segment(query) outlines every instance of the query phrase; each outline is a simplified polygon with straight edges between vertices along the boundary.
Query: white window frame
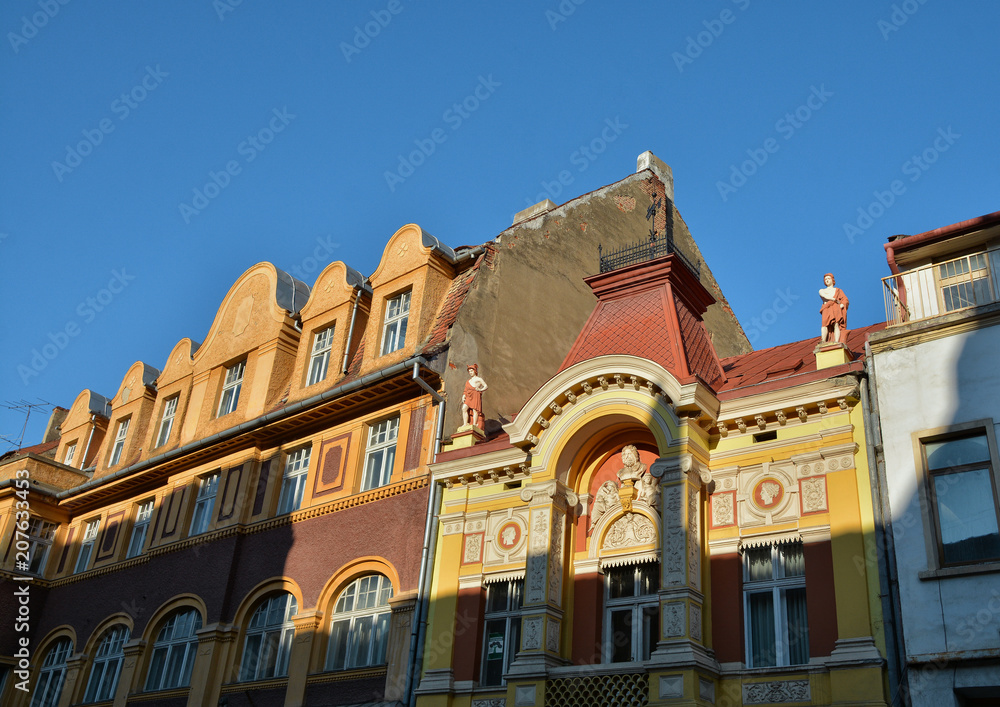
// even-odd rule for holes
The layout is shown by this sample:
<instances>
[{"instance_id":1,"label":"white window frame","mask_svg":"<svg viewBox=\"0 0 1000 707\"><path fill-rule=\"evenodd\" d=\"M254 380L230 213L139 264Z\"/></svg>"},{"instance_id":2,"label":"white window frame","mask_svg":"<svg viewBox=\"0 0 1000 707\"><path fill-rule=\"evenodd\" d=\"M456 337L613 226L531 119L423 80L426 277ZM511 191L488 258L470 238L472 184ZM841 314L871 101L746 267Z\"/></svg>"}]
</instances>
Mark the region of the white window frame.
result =
<instances>
[{"instance_id":1,"label":"white window frame","mask_svg":"<svg viewBox=\"0 0 1000 707\"><path fill-rule=\"evenodd\" d=\"M56 707L60 699L66 675L67 661L73 649L73 641L67 637L62 637L56 641L46 654L35 683L30 707Z\"/></svg>"},{"instance_id":2,"label":"white window frame","mask_svg":"<svg viewBox=\"0 0 1000 707\"><path fill-rule=\"evenodd\" d=\"M203 626L200 612L192 608L186 610L182 609L175 611L165 620L158 633L153 646L144 690L148 692L187 687L189 686L198 645L196 633Z\"/></svg>"},{"instance_id":3,"label":"white window frame","mask_svg":"<svg viewBox=\"0 0 1000 707\"><path fill-rule=\"evenodd\" d=\"M131 536L126 555L126 559L132 558L142 554L144 547L154 508L155 500L149 499L137 505L135 520L133 524Z\"/></svg>"},{"instance_id":4,"label":"white window frame","mask_svg":"<svg viewBox=\"0 0 1000 707\"><path fill-rule=\"evenodd\" d=\"M112 467L116 465L120 462L122 453L124 449L131 418L130 416L119 421L113 446L109 460L108 466Z\"/></svg>"},{"instance_id":5,"label":"white window frame","mask_svg":"<svg viewBox=\"0 0 1000 707\"><path fill-rule=\"evenodd\" d=\"M124 657L123 646L129 640L130 630L126 625L117 625L105 631L97 648L83 702L88 703L106 701L114 698L115 693Z\"/></svg>"},{"instance_id":6,"label":"white window frame","mask_svg":"<svg viewBox=\"0 0 1000 707\"><path fill-rule=\"evenodd\" d=\"M383 356L403 348L405 343L412 291L408 290L386 300L383 327L382 342L380 350Z\"/></svg>"},{"instance_id":7,"label":"white window frame","mask_svg":"<svg viewBox=\"0 0 1000 707\"><path fill-rule=\"evenodd\" d=\"M773 543L763 546L745 549L742 554L743 574L743 604L745 633L744 637L746 662L747 668L772 667L784 667L809 664L809 655L804 663L791 663L788 606L786 594L789 590L806 590L806 578L803 559L803 571L801 575L786 576L785 550L795 547L804 553L801 541L791 543ZM754 656L752 641L753 621L751 610L751 595L771 594L775 654L775 665L765 664L757 665ZM772 578L750 581L750 564L751 554L766 551L771 553ZM807 654L809 653L808 618L800 640L804 641Z\"/></svg>"},{"instance_id":8,"label":"white window frame","mask_svg":"<svg viewBox=\"0 0 1000 707\"><path fill-rule=\"evenodd\" d=\"M238 407L239 398L242 384L245 373L246 360L245 359L227 367L221 394L217 417L222 417L235 411Z\"/></svg>"},{"instance_id":9,"label":"white window frame","mask_svg":"<svg viewBox=\"0 0 1000 707\"><path fill-rule=\"evenodd\" d=\"M646 660L645 647L648 639L651 653L659 639L659 598L660 564L656 562L633 563L604 569L604 591L605 603L604 609L603 654L603 663L608 664L627 662L641 662ZM629 660L614 660L615 639L613 628L613 615L624 612L630 612L631 633L629 646L630 650ZM620 573L624 574L631 570L632 594L615 598L611 597L613 577ZM643 576L651 582L649 591L644 591Z\"/></svg>"},{"instance_id":10,"label":"white window frame","mask_svg":"<svg viewBox=\"0 0 1000 707\"><path fill-rule=\"evenodd\" d=\"M313 341L308 370L307 387L323 381L327 376L329 364L332 353L332 349L335 330L335 324L314 333Z\"/></svg>"},{"instance_id":11,"label":"white window frame","mask_svg":"<svg viewBox=\"0 0 1000 707\"><path fill-rule=\"evenodd\" d=\"M388 601L393 595L391 580L380 574L364 575L355 580L339 594L330 623L330 636L325 667L326 671L338 671L385 664L387 660L388 641L391 618L391 609ZM343 637L342 643L335 640L339 636Z\"/></svg>"},{"instance_id":12,"label":"white window frame","mask_svg":"<svg viewBox=\"0 0 1000 707\"><path fill-rule=\"evenodd\" d=\"M294 596L286 592L267 597L258 607L251 618L246 632L239 676L239 682L249 682L287 676L290 653L294 637L294 624L291 619L297 614L297 602ZM255 652L251 653L252 641L256 641Z\"/></svg>"},{"instance_id":13,"label":"white window frame","mask_svg":"<svg viewBox=\"0 0 1000 707\"><path fill-rule=\"evenodd\" d=\"M523 578L503 581L487 583L484 610L482 658L480 669L480 686L503 687L507 683L503 677L508 671L519 649L524 587ZM491 645L491 624L496 627L503 626L503 636L502 657L490 659ZM491 682L487 672L489 665L494 660L502 660L501 676L498 682ZM501 599L498 595L502 588L504 593Z\"/></svg>"},{"instance_id":14,"label":"white window frame","mask_svg":"<svg viewBox=\"0 0 1000 707\"><path fill-rule=\"evenodd\" d=\"M362 482L360 491L365 491L384 486L390 482L395 460L400 417L396 415L369 426L369 434L365 457Z\"/></svg>"},{"instance_id":15,"label":"white window frame","mask_svg":"<svg viewBox=\"0 0 1000 707\"><path fill-rule=\"evenodd\" d=\"M931 566L953 568L973 566L985 562L996 563L1000 558L983 557L974 559L945 561L939 505L940 501L936 479L951 481L942 486L941 498L948 498L948 488L954 484L959 475L972 472L985 470L988 476L993 497L994 522L1000 527L1000 488L998 484L998 454L993 419L982 419L913 434L918 467L925 478L920 486L921 506L928 510L925 514L925 526L928 537L928 561ZM931 469L927 454L927 445L972 437L984 437L990 457L985 461ZM965 517L965 512L958 516Z\"/></svg>"},{"instance_id":16,"label":"white window frame","mask_svg":"<svg viewBox=\"0 0 1000 707\"><path fill-rule=\"evenodd\" d=\"M307 446L291 452L287 455L282 484L278 512L278 516L298 510L301 506L308 474L311 451L311 446Z\"/></svg>"},{"instance_id":17,"label":"white window frame","mask_svg":"<svg viewBox=\"0 0 1000 707\"><path fill-rule=\"evenodd\" d=\"M28 573L37 576L43 576L50 549L53 544L58 524L38 517L30 517L27 531L29 546L29 564Z\"/></svg>"},{"instance_id":18,"label":"white window frame","mask_svg":"<svg viewBox=\"0 0 1000 707\"><path fill-rule=\"evenodd\" d=\"M189 531L189 537L191 537L205 533L211 525L220 476L218 472L199 478L199 483L195 506Z\"/></svg>"},{"instance_id":19,"label":"white window frame","mask_svg":"<svg viewBox=\"0 0 1000 707\"><path fill-rule=\"evenodd\" d=\"M63 463L68 466L73 466L73 463L78 442L75 441L68 444L65 451L64 455L64 459Z\"/></svg>"},{"instance_id":20,"label":"white window frame","mask_svg":"<svg viewBox=\"0 0 1000 707\"><path fill-rule=\"evenodd\" d=\"M157 436L155 448L165 445L169 440L174 420L179 399L179 395L176 395L164 401L163 410L161 414L161 420Z\"/></svg>"},{"instance_id":21,"label":"white window frame","mask_svg":"<svg viewBox=\"0 0 1000 707\"><path fill-rule=\"evenodd\" d=\"M100 524L100 517L86 522L84 529L84 534L74 568L74 574L82 572L88 568L96 540L99 532Z\"/></svg>"}]
</instances>

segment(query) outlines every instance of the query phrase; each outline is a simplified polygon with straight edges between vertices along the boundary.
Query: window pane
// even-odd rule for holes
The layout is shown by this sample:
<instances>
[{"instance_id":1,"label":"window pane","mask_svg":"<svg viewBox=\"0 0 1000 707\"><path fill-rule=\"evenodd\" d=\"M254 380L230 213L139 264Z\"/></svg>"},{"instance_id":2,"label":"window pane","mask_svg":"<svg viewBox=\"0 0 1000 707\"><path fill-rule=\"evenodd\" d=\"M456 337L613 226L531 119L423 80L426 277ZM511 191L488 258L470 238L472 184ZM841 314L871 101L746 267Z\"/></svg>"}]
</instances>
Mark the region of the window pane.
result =
<instances>
[{"instance_id":1,"label":"window pane","mask_svg":"<svg viewBox=\"0 0 1000 707\"><path fill-rule=\"evenodd\" d=\"M254 634L247 637L240 677L240 681L248 681L254 679L260 651L260 647L262 639L262 634Z\"/></svg>"},{"instance_id":2,"label":"window pane","mask_svg":"<svg viewBox=\"0 0 1000 707\"><path fill-rule=\"evenodd\" d=\"M181 671L186 645L173 645L168 652L168 659L166 663L164 688L169 688L176 687L179 683L181 679Z\"/></svg>"},{"instance_id":3,"label":"window pane","mask_svg":"<svg viewBox=\"0 0 1000 707\"><path fill-rule=\"evenodd\" d=\"M749 594L748 600L750 615L750 643L752 667L776 666L776 647L774 629L774 616L773 595L771 591Z\"/></svg>"},{"instance_id":4,"label":"window pane","mask_svg":"<svg viewBox=\"0 0 1000 707\"><path fill-rule=\"evenodd\" d=\"M167 648L156 648L153 652L150 663L149 671L146 684L146 691L161 689L161 684L163 676L163 671L167 654Z\"/></svg>"},{"instance_id":5,"label":"window pane","mask_svg":"<svg viewBox=\"0 0 1000 707\"><path fill-rule=\"evenodd\" d=\"M384 613L376 616L375 631L373 642L370 664L373 665L385 664L387 650L390 613Z\"/></svg>"},{"instance_id":6,"label":"window pane","mask_svg":"<svg viewBox=\"0 0 1000 707\"><path fill-rule=\"evenodd\" d=\"M635 593L635 566L628 566L626 567L617 567L606 570L609 584L609 595L610 599L614 599L633 596Z\"/></svg>"},{"instance_id":7,"label":"window pane","mask_svg":"<svg viewBox=\"0 0 1000 707\"><path fill-rule=\"evenodd\" d=\"M632 660L632 608L627 609L611 611L610 652L610 662L627 662Z\"/></svg>"},{"instance_id":8,"label":"window pane","mask_svg":"<svg viewBox=\"0 0 1000 707\"><path fill-rule=\"evenodd\" d=\"M638 574L639 595L649 595L657 593L659 589L659 580L660 572L658 563L648 563L637 566Z\"/></svg>"},{"instance_id":9,"label":"window pane","mask_svg":"<svg viewBox=\"0 0 1000 707\"><path fill-rule=\"evenodd\" d=\"M356 619L351 633L349 650L348 667L356 667L367 665L372 639L373 617L367 616Z\"/></svg>"},{"instance_id":10,"label":"window pane","mask_svg":"<svg viewBox=\"0 0 1000 707\"><path fill-rule=\"evenodd\" d=\"M794 665L809 663L809 644L806 597L804 588L788 589L785 594L787 617L787 633L789 664Z\"/></svg>"},{"instance_id":11,"label":"window pane","mask_svg":"<svg viewBox=\"0 0 1000 707\"><path fill-rule=\"evenodd\" d=\"M340 620L334 622L332 626L327 665L327 670L341 670L346 667L347 645L350 622L349 620Z\"/></svg>"},{"instance_id":12,"label":"window pane","mask_svg":"<svg viewBox=\"0 0 1000 707\"><path fill-rule=\"evenodd\" d=\"M770 545L765 547L748 549L746 552L748 573L747 580L754 581L769 580L773 578L772 560L771 553L772 549Z\"/></svg>"},{"instance_id":13,"label":"window pane","mask_svg":"<svg viewBox=\"0 0 1000 707\"><path fill-rule=\"evenodd\" d=\"M964 472L933 476L938 518L945 564L969 562L1000 557L1000 542L990 469L978 469Z\"/></svg>"},{"instance_id":14,"label":"window pane","mask_svg":"<svg viewBox=\"0 0 1000 707\"><path fill-rule=\"evenodd\" d=\"M991 459L986 435L973 436L936 442L930 442L925 444L926 455L929 469L935 470L975 463L987 462Z\"/></svg>"},{"instance_id":15,"label":"window pane","mask_svg":"<svg viewBox=\"0 0 1000 707\"><path fill-rule=\"evenodd\" d=\"M502 681L502 675L504 671L505 654L509 648L506 644L506 637L507 620L503 619L488 620L485 625L485 638L484 663L482 685L500 685ZM514 619L518 624L520 619Z\"/></svg>"},{"instance_id":16,"label":"window pane","mask_svg":"<svg viewBox=\"0 0 1000 707\"><path fill-rule=\"evenodd\" d=\"M783 558L783 565L784 577L789 577L804 576L804 558L803 547L801 543L787 543L779 546L779 551Z\"/></svg>"},{"instance_id":17,"label":"window pane","mask_svg":"<svg viewBox=\"0 0 1000 707\"><path fill-rule=\"evenodd\" d=\"M659 639L659 604L654 606L642 608L643 632L643 653L640 660L649 660L653 651Z\"/></svg>"},{"instance_id":18,"label":"window pane","mask_svg":"<svg viewBox=\"0 0 1000 707\"><path fill-rule=\"evenodd\" d=\"M497 612L506 611L508 607L508 597L510 584L507 582L496 582L488 585L486 612Z\"/></svg>"}]
</instances>

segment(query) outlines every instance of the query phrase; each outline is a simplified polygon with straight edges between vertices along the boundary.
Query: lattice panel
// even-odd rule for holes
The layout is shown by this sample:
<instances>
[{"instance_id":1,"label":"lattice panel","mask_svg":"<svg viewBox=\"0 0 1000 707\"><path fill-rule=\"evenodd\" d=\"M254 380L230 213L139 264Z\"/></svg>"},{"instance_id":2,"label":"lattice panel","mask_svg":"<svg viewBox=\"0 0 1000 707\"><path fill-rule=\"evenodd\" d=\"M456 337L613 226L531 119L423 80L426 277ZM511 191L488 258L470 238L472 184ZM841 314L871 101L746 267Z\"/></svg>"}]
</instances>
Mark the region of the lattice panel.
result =
<instances>
[{"instance_id":1,"label":"lattice panel","mask_svg":"<svg viewBox=\"0 0 1000 707\"><path fill-rule=\"evenodd\" d=\"M648 703L648 674L613 674L553 679L546 682L546 705L554 707L645 707Z\"/></svg>"}]
</instances>

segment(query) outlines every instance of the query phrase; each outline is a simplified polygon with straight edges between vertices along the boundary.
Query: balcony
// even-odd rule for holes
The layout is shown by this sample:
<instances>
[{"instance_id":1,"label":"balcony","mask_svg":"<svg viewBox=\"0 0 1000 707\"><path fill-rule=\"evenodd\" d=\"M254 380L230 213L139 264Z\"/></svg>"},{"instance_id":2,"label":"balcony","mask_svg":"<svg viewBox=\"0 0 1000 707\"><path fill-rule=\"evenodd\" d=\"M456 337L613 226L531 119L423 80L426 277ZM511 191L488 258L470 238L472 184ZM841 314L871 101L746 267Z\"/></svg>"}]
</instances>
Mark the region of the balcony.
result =
<instances>
[{"instance_id":1,"label":"balcony","mask_svg":"<svg viewBox=\"0 0 1000 707\"><path fill-rule=\"evenodd\" d=\"M887 325L892 326L910 323L995 302L1000 301L1000 282L997 278L1000 261L1000 250L989 250L914 269L895 275L882 278Z\"/></svg>"}]
</instances>

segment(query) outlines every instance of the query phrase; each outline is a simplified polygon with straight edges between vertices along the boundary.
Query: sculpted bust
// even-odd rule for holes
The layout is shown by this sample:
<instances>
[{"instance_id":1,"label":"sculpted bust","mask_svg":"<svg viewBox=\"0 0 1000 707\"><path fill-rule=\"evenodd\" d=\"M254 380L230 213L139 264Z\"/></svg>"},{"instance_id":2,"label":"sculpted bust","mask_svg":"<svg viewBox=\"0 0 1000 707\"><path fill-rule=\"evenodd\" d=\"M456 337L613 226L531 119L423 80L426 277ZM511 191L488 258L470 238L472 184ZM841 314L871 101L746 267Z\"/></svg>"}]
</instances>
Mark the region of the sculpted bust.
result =
<instances>
[{"instance_id":1,"label":"sculpted bust","mask_svg":"<svg viewBox=\"0 0 1000 707\"><path fill-rule=\"evenodd\" d=\"M646 471L646 465L640 463L637 448L632 445L628 445L623 448L621 455L622 461L624 465L617 473L618 478L622 482L628 481L637 482Z\"/></svg>"}]
</instances>

